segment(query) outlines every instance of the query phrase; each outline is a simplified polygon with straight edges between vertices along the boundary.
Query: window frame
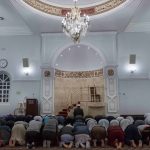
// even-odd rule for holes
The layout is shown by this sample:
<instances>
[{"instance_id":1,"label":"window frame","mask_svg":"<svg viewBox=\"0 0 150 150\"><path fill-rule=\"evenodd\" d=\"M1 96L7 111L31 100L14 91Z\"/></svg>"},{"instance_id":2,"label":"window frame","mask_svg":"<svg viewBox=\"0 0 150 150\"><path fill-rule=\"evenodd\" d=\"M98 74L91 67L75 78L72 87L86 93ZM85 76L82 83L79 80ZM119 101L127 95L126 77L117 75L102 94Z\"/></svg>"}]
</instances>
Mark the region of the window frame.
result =
<instances>
[{"instance_id":1,"label":"window frame","mask_svg":"<svg viewBox=\"0 0 150 150\"><path fill-rule=\"evenodd\" d=\"M11 85L10 77L8 73L4 71L0 71L0 104L8 104L9 102L10 91Z\"/></svg>"}]
</instances>

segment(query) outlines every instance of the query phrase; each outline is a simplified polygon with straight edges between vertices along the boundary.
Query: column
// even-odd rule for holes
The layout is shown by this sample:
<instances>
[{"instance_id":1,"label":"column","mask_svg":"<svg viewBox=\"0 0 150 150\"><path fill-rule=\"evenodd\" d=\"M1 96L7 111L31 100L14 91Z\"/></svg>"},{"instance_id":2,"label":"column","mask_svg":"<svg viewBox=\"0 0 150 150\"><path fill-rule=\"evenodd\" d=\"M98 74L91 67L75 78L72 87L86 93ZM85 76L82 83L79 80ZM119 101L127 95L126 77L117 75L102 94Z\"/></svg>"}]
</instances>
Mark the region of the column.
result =
<instances>
[{"instance_id":1,"label":"column","mask_svg":"<svg viewBox=\"0 0 150 150\"><path fill-rule=\"evenodd\" d=\"M106 96L107 112L105 113L110 114L116 114L118 113L119 105L118 87L118 83L117 68L116 66L106 66L104 70L105 82L106 91L105 92Z\"/></svg>"},{"instance_id":2,"label":"column","mask_svg":"<svg viewBox=\"0 0 150 150\"><path fill-rule=\"evenodd\" d=\"M53 95L53 79L54 75L53 75L54 73L52 72L54 72L52 68L48 67L41 67L42 75L42 88L41 92L42 90L41 103L41 110L42 112L40 113L45 114L53 114L54 110Z\"/></svg>"}]
</instances>

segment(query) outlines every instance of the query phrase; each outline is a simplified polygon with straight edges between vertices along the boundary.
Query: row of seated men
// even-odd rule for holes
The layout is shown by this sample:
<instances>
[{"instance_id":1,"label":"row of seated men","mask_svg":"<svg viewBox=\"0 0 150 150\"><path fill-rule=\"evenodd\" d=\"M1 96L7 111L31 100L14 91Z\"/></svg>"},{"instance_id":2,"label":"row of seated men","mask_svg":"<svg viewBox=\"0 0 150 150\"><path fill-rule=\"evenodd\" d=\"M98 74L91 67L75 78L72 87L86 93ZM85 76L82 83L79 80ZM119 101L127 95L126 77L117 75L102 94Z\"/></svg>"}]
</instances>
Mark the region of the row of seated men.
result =
<instances>
[{"instance_id":1,"label":"row of seated men","mask_svg":"<svg viewBox=\"0 0 150 150\"><path fill-rule=\"evenodd\" d=\"M8 144L12 147L19 145L27 146L28 149L38 147L41 143L43 147L50 147L52 143L58 144L58 142L60 147L70 148L74 147L78 148L80 147L85 148L89 148L92 146L96 147L97 146L105 147L106 144L117 148L118 149L122 149L123 145L126 144L133 147L142 147L143 144L150 144L150 114L145 115L145 120L138 120L134 121L134 119L130 116L125 118L121 117L113 118L115 117L104 118L97 121L91 117L84 118L79 115L72 119L66 119L61 116L46 116L42 117L40 116L36 116L27 122L25 121L16 121L11 128L3 118L0 119L0 146L4 146Z\"/></svg>"}]
</instances>

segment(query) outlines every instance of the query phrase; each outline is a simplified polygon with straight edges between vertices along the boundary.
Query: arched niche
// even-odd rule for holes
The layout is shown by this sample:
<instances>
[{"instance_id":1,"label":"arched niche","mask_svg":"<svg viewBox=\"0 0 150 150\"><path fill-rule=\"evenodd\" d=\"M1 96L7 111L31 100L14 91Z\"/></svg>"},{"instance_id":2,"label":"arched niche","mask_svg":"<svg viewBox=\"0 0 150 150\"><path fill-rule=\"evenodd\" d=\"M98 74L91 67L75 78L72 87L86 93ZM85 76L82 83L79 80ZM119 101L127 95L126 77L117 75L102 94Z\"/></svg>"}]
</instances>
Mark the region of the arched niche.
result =
<instances>
[{"instance_id":1,"label":"arched niche","mask_svg":"<svg viewBox=\"0 0 150 150\"><path fill-rule=\"evenodd\" d=\"M103 75L103 69L106 64L106 61L104 56L100 50L91 45L83 43L79 44L74 44L68 45L58 50L57 51L53 57L52 64L52 66L55 71L54 76L55 76L54 81L54 100L53 98L54 106L54 113L57 114L62 110L64 109L68 109L68 106L72 106L77 103L80 102L85 111L85 115L93 115L100 114L104 115L105 113L105 96L104 87L105 83ZM99 96L102 98L96 99L97 98L92 99L91 94L90 87L95 87L96 91L97 97ZM62 76L59 74L63 74Z\"/></svg>"}]
</instances>

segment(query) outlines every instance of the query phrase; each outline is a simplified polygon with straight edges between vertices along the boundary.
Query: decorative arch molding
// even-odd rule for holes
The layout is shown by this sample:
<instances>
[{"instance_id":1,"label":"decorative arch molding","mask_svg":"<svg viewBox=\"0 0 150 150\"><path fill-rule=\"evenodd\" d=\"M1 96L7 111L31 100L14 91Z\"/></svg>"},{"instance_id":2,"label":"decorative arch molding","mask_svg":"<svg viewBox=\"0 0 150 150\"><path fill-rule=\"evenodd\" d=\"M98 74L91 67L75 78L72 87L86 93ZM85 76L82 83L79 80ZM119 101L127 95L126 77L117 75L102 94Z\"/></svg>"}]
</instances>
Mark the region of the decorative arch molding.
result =
<instances>
[{"instance_id":1,"label":"decorative arch molding","mask_svg":"<svg viewBox=\"0 0 150 150\"><path fill-rule=\"evenodd\" d=\"M80 43L82 45L91 47L92 49L96 51L98 55L102 60L103 63L102 66L99 67L102 68L105 66L106 66L107 62L106 63L106 59L104 55L101 50L100 50L91 44L85 42L83 43L84 42ZM49 59L52 61L50 63L52 68L55 68L55 63L57 59L58 56L67 48L71 47L73 44L70 44L66 45L63 47L59 49L53 54L51 58L53 59Z\"/></svg>"},{"instance_id":2,"label":"decorative arch molding","mask_svg":"<svg viewBox=\"0 0 150 150\"><path fill-rule=\"evenodd\" d=\"M71 11L70 7L72 6L65 7L63 6L58 6L55 4L51 4L47 2L45 2L41 0L23 0L24 3L30 6L35 9L45 13L48 14L58 16L63 16L69 11ZM119 6L127 1L128 0L108 0L106 1L97 3L92 6L86 6L81 8L81 14L86 14L90 16L104 13L105 12L109 11Z\"/></svg>"}]
</instances>

